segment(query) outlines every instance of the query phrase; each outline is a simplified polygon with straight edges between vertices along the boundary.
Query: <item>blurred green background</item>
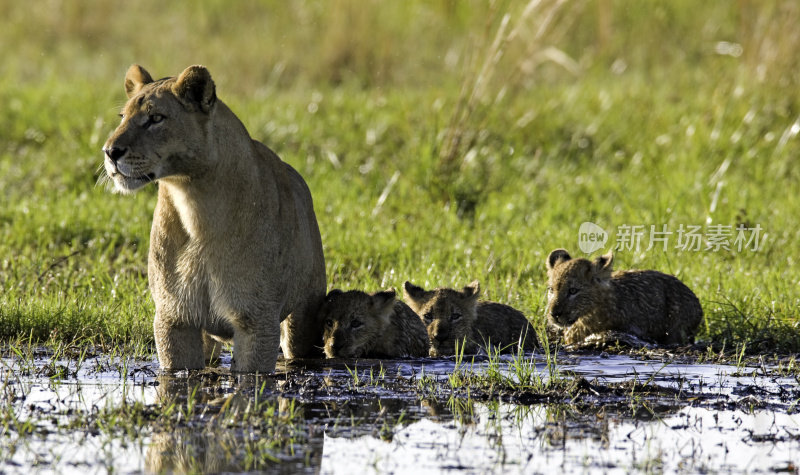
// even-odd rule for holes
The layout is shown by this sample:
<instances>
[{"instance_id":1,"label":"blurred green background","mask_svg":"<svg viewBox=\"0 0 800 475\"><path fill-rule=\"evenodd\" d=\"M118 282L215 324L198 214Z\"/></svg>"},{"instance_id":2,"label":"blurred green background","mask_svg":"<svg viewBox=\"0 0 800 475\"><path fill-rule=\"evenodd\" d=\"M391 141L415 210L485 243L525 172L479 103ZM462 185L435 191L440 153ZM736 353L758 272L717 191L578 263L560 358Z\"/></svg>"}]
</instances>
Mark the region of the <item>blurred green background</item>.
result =
<instances>
[{"instance_id":1,"label":"blurred green background","mask_svg":"<svg viewBox=\"0 0 800 475\"><path fill-rule=\"evenodd\" d=\"M754 351L800 351L798 331L798 175L800 3L791 0L687 1L621 0L565 1L345 0L322 1L52 2L0 1L0 287L0 336L151 343L152 306L147 289L146 258L155 187L125 197L99 186L102 144L115 127L124 100L123 77L130 63L140 63L156 77L177 75L189 64L204 64L212 72L219 97L233 108L251 132L302 173L312 190L326 252L329 286L375 290L411 281L424 286L460 286L479 278L488 298L515 305L540 325L544 319L544 257L557 246L577 254L577 229L583 221L594 221L613 235L620 225L731 225L762 226L765 240L758 251L619 250L615 264L620 268L653 268L677 275L698 293L707 315L700 337L716 348L742 346Z\"/></svg>"}]
</instances>

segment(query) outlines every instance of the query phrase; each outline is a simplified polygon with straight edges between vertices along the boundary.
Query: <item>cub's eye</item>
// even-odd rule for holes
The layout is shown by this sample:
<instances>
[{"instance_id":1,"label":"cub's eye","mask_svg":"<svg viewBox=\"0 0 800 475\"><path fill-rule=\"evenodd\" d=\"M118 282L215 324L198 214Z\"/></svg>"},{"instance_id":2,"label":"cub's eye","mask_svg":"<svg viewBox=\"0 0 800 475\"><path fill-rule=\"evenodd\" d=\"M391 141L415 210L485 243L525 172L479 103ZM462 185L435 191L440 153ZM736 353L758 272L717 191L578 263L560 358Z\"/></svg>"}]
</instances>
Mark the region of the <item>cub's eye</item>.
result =
<instances>
[{"instance_id":1,"label":"cub's eye","mask_svg":"<svg viewBox=\"0 0 800 475\"><path fill-rule=\"evenodd\" d=\"M454 311L454 313L453 311L450 318L452 322L460 319L462 316L460 312Z\"/></svg>"},{"instance_id":2,"label":"cub's eye","mask_svg":"<svg viewBox=\"0 0 800 475\"><path fill-rule=\"evenodd\" d=\"M351 328L355 329L360 328L363 324L363 322L362 321L358 319L354 319L351 323Z\"/></svg>"},{"instance_id":3,"label":"cub's eye","mask_svg":"<svg viewBox=\"0 0 800 475\"><path fill-rule=\"evenodd\" d=\"M326 319L325 322L325 326L329 328L331 328L333 325L333 320L331 319Z\"/></svg>"},{"instance_id":4,"label":"cub's eye","mask_svg":"<svg viewBox=\"0 0 800 475\"><path fill-rule=\"evenodd\" d=\"M548 286L546 290L548 294L552 294L553 292L553 288L550 286Z\"/></svg>"},{"instance_id":5,"label":"cub's eye","mask_svg":"<svg viewBox=\"0 0 800 475\"><path fill-rule=\"evenodd\" d=\"M427 322L428 322L432 321L433 317L431 313L426 313L423 315L423 319Z\"/></svg>"},{"instance_id":6,"label":"cub's eye","mask_svg":"<svg viewBox=\"0 0 800 475\"><path fill-rule=\"evenodd\" d=\"M570 289L569 287L568 294L570 295L574 295L578 293L580 289L572 287Z\"/></svg>"}]
</instances>

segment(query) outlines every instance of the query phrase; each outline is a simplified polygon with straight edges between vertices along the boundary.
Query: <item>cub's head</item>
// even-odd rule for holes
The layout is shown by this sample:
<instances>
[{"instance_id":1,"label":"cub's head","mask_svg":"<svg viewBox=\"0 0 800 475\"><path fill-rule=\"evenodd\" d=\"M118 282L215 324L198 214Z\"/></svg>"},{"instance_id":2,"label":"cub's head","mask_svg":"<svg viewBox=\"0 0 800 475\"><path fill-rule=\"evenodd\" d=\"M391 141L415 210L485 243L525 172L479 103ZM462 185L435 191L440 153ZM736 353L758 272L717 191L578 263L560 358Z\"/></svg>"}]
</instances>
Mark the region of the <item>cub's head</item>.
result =
<instances>
[{"instance_id":1,"label":"cub's head","mask_svg":"<svg viewBox=\"0 0 800 475\"><path fill-rule=\"evenodd\" d=\"M166 78L154 81L149 73L139 65L132 65L126 74L125 89L129 98L121 113L122 121L103 147L105 172L113 182L118 192L129 193L155 180L170 177L189 179L203 173L209 164L202 162L208 158L204 150L207 146L208 122L216 104L215 86L207 69L202 66L190 66L177 77Z\"/></svg>"},{"instance_id":2,"label":"cub's head","mask_svg":"<svg viewBox=\"0 0 800 475\"><path fill-rule=\"evenodd\" d=\"M572 259L565 249L556 249L550 253L546 261L548 280L548 301L547 312L549 321L559 327L565 327L571 325L582 316L597 308L604 299L602 295L610 291L610 281L612 272L613 254L611 253L598 257L593 262L582 258Z\"/></svg>"},{"instance_id":3,"label":"cub's head","mask_svg":"<svg viewBox=\"0 0 800 475\"><path fill-rule=\"evenodd\" d=\"M468 348L477 316L476 305L480 290L479 282L475 281L460 290L443 288L427 291L409 282L404 283L404 300L420 317L426 327L430 344L429 354L434 357L455 354L456 344L460 347L466 343Z\"/></svg>"},{"instance_id":4,"label":"cub's head","mask_svg":"<svg viewBox=\"0 0 800 475\"><path fill-rule=\"evenodd\" d=\"M345 358L354 358L363 356L374 346L376 341L385 337L384 333L392 317L396 294L394 289L370 294L360 291L342 291L337 289L331 291L327 296L320 311L324 329L323 335L324 351L328 358L340 357Z\"/></svg>"}]
</instances>

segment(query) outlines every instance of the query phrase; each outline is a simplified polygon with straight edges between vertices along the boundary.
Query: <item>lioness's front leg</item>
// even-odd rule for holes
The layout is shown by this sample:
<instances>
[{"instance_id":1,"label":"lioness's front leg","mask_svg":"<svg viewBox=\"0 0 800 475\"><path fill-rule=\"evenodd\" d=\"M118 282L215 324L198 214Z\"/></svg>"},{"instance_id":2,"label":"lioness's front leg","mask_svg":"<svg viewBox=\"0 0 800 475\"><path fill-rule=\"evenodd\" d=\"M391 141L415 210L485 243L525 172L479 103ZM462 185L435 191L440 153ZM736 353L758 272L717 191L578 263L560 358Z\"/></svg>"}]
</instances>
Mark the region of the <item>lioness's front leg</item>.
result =
<instances>
[{"instance_id":1,"label":"lioness's front leg","mask_svg":"<svg viewBox=\"0 0 800 475\"><path fill-rule=\"evenodd\" d=\"M235 325L234 333L233 360L231 366L231 371L240 372L251 372L270 373L274 372L280 344L280 333L279 310L265 314L239 318Z\"/></svg>"},{"instance_id":2,"label":"lioness's front leg","mask_svg":"<svg viewBox=\"0 0 800 475\"><path fill-rule=\"evenodd\" d=\"M198 288L185 289L188 298L182 299L169 289L153 284L165 281L165 273L158 265L150 265L149 270L150 288L156 305L156 312L153 325L154 329L154 336L159 362L163 370L200 369L205 368L204 345L204 338L201 326L208 321L208 306L202 292Z\"/></svg>"},{"instance_id":3,"label":"lioness's front leg","mask_svg":"<svg viewBox=\"0 0 800 475\"><path fill-rule=\"evenodd\" d=\"M159 362L163 370L200 369L205 367L202 332L200 328L177 324L157 312L154 321L154 335Z\"/></svg>"}]
</instances>

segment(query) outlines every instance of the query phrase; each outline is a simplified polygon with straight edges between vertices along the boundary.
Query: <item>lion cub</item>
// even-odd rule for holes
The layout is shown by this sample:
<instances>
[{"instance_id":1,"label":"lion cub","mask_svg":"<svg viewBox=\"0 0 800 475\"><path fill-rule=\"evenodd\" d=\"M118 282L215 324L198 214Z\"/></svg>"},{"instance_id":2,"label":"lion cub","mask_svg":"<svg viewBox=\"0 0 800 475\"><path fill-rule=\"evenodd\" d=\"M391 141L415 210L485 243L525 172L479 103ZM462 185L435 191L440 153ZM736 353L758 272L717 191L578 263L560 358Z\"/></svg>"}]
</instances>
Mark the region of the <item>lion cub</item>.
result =
<instances>
[{"instance_id":1,"label":"lion cub","mask_svg":"<svg viewBox=\"0 0 800 475\"><path fill-rule=\"evenodd\" d=\"M565 249L556 249L550 253L546 261L548 279L548 322L562 337L564 344L575 344L583 341L590 335L610 331L622 332L647 341L663 344L683 343L692 340L703 317L702 307L694 293L676 277L652 270L612 271L613 254L609 253L591 261L581 258L572 259Z\"/></svg>"},{"instance_id":2,"label":"lion cub","mask_svg":"<svg viewBox=\"0 0 800 475\"><path fill-rule=\"evenodd\" d=\"M505 350L516 348L518 343L522 340L524 351L531 351L538 345L535 331L522 313L507 305L486 301L478 301L480 286L477 280L460 290L441 288L428 291L409 282L404 283L404 299L426 326L430 344L429 355L434 357L455 354L456 344L464 346L464 353L475 353L479 347L484 347L487 343Z\"/></svg>"},{"instance_id":3,"label":"lion cub","mask_svg":"<svg viewBox=\"0 0 800 475\"><path fill-rule=\"evenodd\" d=\"M428 340L426 331L416 314L404 303L395 299L396 293L394 289L370 294L360 291L343 291L335 289L328 294L320 310L324 329L323 339L325 355L329 358L341 357L346 358L369 357L416 357L428 355Z\"/></svg>"}]
</instances>

